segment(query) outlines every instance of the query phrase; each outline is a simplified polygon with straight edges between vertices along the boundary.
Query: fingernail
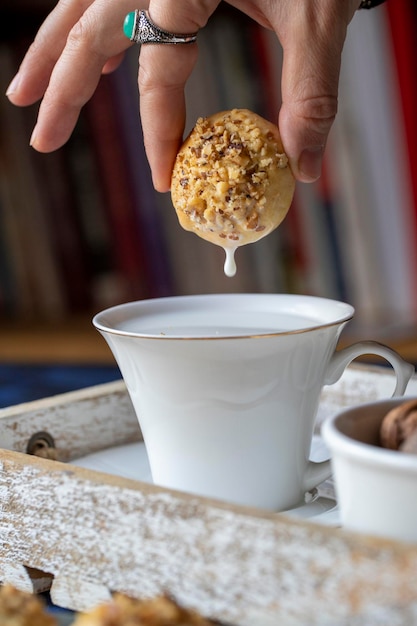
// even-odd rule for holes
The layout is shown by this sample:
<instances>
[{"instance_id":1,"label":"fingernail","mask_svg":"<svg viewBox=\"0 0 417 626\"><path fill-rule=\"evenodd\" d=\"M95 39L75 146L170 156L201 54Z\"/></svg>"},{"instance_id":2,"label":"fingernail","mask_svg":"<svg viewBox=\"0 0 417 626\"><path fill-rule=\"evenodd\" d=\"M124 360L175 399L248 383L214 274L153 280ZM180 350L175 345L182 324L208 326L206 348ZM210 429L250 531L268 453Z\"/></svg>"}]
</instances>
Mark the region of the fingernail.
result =
<instances>
[{"instance_id":1,"label":"fingernail","mask_svg":"<svg viewBox=\"0 0 417 626\"><path fill-rule=\"evenodd\" d=\"M19 73L17 73L14 78L13 78L6 91L6 96L9 96L16 92L18 88L19 80L20 82L20 77Z\"/></svg>"},{"instance_id":2,"label":"fingernail","mask_svg":"<svg viewBox=\"0 0 417 626\"><path fill-rule=\"evenodd\" d=\"M304 150L301 154L298 163L298 168L300 173L307 182L312 182L316 180L320 177L324 147L322 146L315 146Z\"/></svg>"},{"instance_id":3,"label":"fingernail","mask_svg":"<svg viewBox=\"0 0 417 626\"><path fill-rule=\"evenodd\" d=\"M36 142L37 128L37 127L35 126L32 132L32 133L29 144L33 148Z\"/></svg>"}]
</instances>

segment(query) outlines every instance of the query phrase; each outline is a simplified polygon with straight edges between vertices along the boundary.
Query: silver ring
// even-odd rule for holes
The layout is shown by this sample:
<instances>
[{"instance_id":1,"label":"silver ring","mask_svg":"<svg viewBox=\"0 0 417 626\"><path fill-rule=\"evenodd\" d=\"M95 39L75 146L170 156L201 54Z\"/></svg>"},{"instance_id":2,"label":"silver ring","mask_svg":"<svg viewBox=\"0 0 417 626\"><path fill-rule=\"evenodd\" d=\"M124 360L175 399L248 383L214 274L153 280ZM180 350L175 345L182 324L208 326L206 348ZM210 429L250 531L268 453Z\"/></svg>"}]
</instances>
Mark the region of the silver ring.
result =
<instances>
[{"instance_id":1,"label":"silver ring","mask_svg":"<svg viewBox=\"0 0 417 626\"><path fill-rule=\"evenodd\" d=\"M187 34L175 34L163 30L151 21L147 12L143 10L136 10L134 23L130 40L139 44L147 44L151 43L156 44L190 44L196 42L198 32Z\"/></svg>"}]
</instances>

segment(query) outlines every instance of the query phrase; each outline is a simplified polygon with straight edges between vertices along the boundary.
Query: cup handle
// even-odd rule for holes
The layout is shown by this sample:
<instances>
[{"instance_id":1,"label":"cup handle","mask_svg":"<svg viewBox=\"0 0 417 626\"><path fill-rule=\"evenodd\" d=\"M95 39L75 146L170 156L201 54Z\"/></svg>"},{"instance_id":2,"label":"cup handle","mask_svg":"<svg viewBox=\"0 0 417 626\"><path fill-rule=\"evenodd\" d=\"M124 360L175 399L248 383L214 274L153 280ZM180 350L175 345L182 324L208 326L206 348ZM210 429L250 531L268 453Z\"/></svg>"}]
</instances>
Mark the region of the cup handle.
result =
<instances>
[{"instance_id":1,"label":"cup handle","mask_svg":"<svg viewBox=\"0 0 417 626\"><path fill-rule=\"evenodd\" d=\"M324 384L327 385L333 384L339 380L347 366L357 357L367 354L374 354L382 357L388 361L392 366L396 375L396 386L392 396L399 396L404 394L408 383L413 375L415 370L413 365L403 360L398 353L384 345L374 341L365 341L353 344L334 353L330 361L326 374ZM330 460L326 461L318 462L309 461L306 473L304 479L304 486L305 491L309 491L328 478L331 474L332 469L330 464Z\"/></svg>"},{"instance_id":2,"label":"cup handle","mask_svg":"<svg viewBox=\"0 0 417 626\"><path fill-rule=\"evenodd\" d=\"M333 384L339 380L347 366L357 357L367 354L372 354L380 356L388 361L392 366L396 375L396 386L392 396L399 396L404 394L409 381L413 375L415 370L413 365L403 360L401 356L396 352L388 347L375 341L365 341L359 342L335 352L330 361L324 381L325 386Z\"/></svg>"}]
</instances>

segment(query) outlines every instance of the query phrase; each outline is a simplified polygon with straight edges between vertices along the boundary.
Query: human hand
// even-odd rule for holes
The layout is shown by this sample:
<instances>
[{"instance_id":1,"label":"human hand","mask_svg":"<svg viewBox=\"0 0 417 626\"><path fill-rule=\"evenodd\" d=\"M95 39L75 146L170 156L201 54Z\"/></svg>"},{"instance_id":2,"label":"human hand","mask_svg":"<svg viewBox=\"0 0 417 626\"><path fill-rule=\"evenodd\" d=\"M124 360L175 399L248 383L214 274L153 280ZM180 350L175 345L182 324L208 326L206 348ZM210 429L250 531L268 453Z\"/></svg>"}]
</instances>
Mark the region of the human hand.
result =
<instances>
[{"instance_id":1,"label":"human hand","mask_svg":"<svg viewBox=\"0 0 417 626\"><path fill-rule=\"evenodd\" d=\"M300 181L311 182L319 177L326 140L337 111L337 96L342 51L348 25L358 7L359 0L229 0L229 2L264 26L275 31L284 49L282 77L282 105L279 115L279 127L282 141L294 175ZM162 191L169 189L172 166L181 140L185 116L184 85L193 68L197 53L186 46L160 46L144 45L141 50L139 75L140 103L146 150L153 173L155 186ZM172 32L192 32L203 27L218 4L217 0L195 3L182 1L181 10L169 0L151 0L149 10L152 19L160 28Z\"/></svg>"},{"instance_id":2,"label":"human hand","mask_svg":"<svg viewBox=\"0 0 417 626\"><path fill-rule=\"evenodd\" d=\"M42 98L37 122L30 144L40 152L49 152L61 146L70 137L81 108L94 92L101 74L116 68L124 52L131 44L121 31L125 14L136 9L148 9L152 19L160 28L172 32L193 32L203 27L221 0L188 1L156 0L145 2L130 0L61 0L44 23L21 65L16 84L11 83L8 92L9 99L16 105L28 105ZM319 177L323 153L327 137L337 111L337 97L341 55L348 25L358 7L359 0L228 0L231 4L277 34L284 51L282 78L282 105L279 115L279 126L284 148L289 158L294 175L299 181L310 182ZM184 86L196 62L198 46L192 45L143 45L140 50L139 69L140 108L145 145L156 190L169 191L173 163L183 137L185 118Z\"/></svg>"}]
</instances>

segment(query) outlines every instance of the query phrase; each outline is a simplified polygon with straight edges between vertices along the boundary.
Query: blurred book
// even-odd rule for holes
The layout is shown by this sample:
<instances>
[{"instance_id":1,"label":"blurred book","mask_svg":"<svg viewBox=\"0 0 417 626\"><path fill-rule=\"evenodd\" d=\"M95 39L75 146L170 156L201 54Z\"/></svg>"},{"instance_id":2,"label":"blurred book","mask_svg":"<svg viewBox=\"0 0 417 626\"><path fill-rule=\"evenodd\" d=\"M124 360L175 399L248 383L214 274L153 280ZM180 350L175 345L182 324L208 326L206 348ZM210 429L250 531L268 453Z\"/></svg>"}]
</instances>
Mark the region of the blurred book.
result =
<instances>
[{"instance_id":1,"label":"blurred book","mask_svg":"<svg viewBox=\"0 0 417 626\"><path fill-rule=\"evenodd\" d=\"M55 155L34 155L27 145L36 111L13 108L4 98L0 105L0 314L45 317L69 314L83 307L97 308L130 299L193 293L234 292L300 292L350 301L357 310L357 323L377 329L394 326L412 327L417 313L417 140L415 62L417 11L414 0L398 0L369 11L358 11L349 27L342 62L338 116L329 137L321 180L311 185L297 184L293 205L281 226L264 240L236 251L238 273L232 280L223 274L224 251L181 229L169 195L154 192L142 140L137 82L138 48L132 46L118 71L102 78L93 98L86 106L71 140ZM233 8L219 8L199 35L199 59L186 87L187 115L185 133L189 133L197 118L233 107L250 108L276 123L281 101L281 73L283 52L274 32L263 29ZM10 39L0 47L0 78L4 89L17 68L19 43Z\"/></svg>"}]
</instances>

